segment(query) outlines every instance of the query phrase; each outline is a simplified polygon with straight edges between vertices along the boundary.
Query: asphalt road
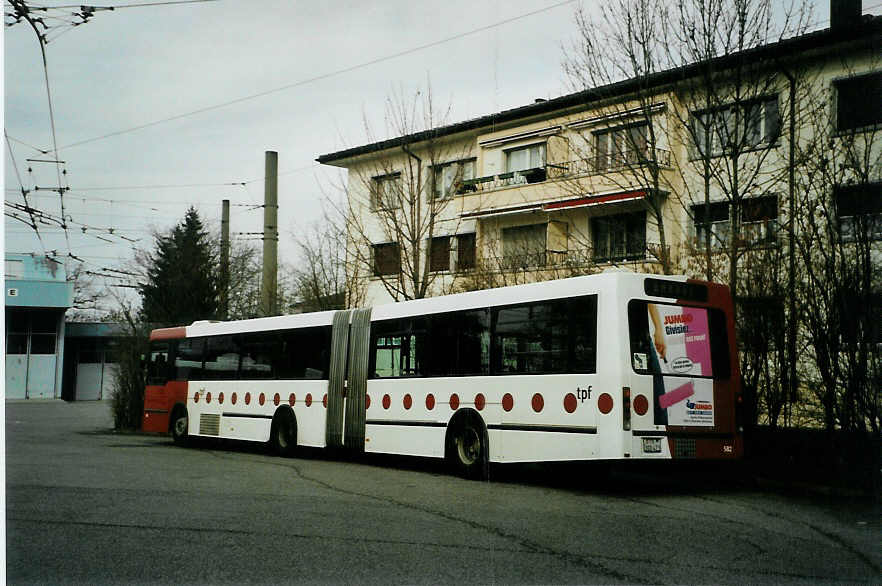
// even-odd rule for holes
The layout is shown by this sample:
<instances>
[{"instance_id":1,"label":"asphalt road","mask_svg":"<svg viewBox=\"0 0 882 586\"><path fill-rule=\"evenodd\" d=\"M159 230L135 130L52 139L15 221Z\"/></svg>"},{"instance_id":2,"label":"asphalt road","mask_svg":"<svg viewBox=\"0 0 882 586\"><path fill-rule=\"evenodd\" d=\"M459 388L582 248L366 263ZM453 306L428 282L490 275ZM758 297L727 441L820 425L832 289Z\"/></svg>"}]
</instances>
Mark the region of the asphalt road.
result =
<instances>
[{"instance_id":1,"label":"asphalt road","mask_svg":"<svg viewBox=\"0 0 882 586\"><path fill-rule=\"evenodd\" d=\"M451 478L437 462L374 457L357 462L325 459L319 452L292 459L275 458L252 446L211 444L179 449L167 437L112 433L108 404L49 402L6 403L6 493L7 579L9 583L272 583L295 582L350 583L802 583L879 583L882 579L880 509L865 503L767 494L733 484L717 469L658 469L618 470L609 478L599 466L528 466L493 468L491 483Z\"/></svg>"}]
</instances>

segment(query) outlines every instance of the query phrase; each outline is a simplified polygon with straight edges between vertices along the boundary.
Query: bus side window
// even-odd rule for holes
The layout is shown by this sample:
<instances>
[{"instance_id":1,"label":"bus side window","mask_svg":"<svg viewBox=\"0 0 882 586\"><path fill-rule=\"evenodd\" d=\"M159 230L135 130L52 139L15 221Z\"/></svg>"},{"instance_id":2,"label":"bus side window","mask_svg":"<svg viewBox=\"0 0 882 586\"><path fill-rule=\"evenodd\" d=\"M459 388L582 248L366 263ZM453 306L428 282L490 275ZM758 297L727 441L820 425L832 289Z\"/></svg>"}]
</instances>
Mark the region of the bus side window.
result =
<instances>
[{"instance_id":1,"label":"bus side window","mask_svg":"<svg viewBox=\"0 0 882 586\"><path fill-rule=\"evenodd\" d=\"M431 317L431 350L428 355L427 373L431 376L489 375L490 338L489 313L488 309L477 309L436 315Z\"/></svg>"},{"instance_id":2,"label":"bus side window","mask_svg":"<svg viewBox=\"0 0 882 586\"><path fill-rule=\"evenodd\" d=\"M241 379L269 379L274 378L273 362L278 362L273 355L279 353L281 344L278 334L270 332L243 334L238 341L242 356L241 363Z\"/></svg>"},{"instance_id":3,"label":"bus side window","mask_svg":"<svg viewBox=\"0 0 882 586\"><path fill-rule=\"evenodd\" d=\"M174 362L174 371L173 375L175 380L184 381L201 378L202 376L202 363L203 357L204 339L200 338L188 338L179 340Z\"/></svg>"},{"instance_id":4,"label":"bus side window","mask_svg":"<svg viewBox=\"0 0 882 586\"><path fill-rule=\"evenodd\" d=\"M204 378L211 380L222 380L237 379L241 353L236 339L231 334L208 337L204 355Z\"/></svg>"},{"instance_id":5,"label":"bus side window","mask_svg":"<svg viewBox=\"0 0 882 586\"><path fill-rule=\"evenodd\" d=\"M572 372L591 373L596 373L597 343L597 295L591 295L568 300L567 319L569 327L570 351L570 364L568 370Z\"/></svg>"},{"instance_id":6,"label":"bus side window","mask_svg":"<svg viewBox=\"0 0 882 586\"><path fill-rule=\"evenodd\" d=\"M286 330L282 332L275 346L278 352L273 354L273 369L278 379L305 379L324 380L328 379L330 365L330 347L331 327L322 327Z\"/></svg>"},{"instance_id":7,"label":"bus side window","mask_svg":"<svg viewBox=\"0 0 882 586\"><path fill-rule=\"evenodd\" d=\"M595 294L568 299L561 299L495 308L493 312L493 374L556 373L573 372L596 373L597 335L597 298Z\"/></svg>"},{"instance_id":8,"label":"bus side window","mask_svg":"<svg viewBox=\"0 0 882 586\"><path fill-rule=\"evenodd\" d=\"M372 323L370 366L372 377L408 377L425 375L429 348L426 324L425 319L403 319L377 322Z\"/></svg>"},{"instance_id":9,"label":"bus side window","mask_svg":"<svg viewBox=\"0 0 882 586\"><path fill-rule=\"evenodd\" d=\"M632 300L628 306L628 319L632 366L635 372L643 374L654 372L660 372L657 359L655 359L652 353L647 301Z\"/></svg>"}]
</instances>

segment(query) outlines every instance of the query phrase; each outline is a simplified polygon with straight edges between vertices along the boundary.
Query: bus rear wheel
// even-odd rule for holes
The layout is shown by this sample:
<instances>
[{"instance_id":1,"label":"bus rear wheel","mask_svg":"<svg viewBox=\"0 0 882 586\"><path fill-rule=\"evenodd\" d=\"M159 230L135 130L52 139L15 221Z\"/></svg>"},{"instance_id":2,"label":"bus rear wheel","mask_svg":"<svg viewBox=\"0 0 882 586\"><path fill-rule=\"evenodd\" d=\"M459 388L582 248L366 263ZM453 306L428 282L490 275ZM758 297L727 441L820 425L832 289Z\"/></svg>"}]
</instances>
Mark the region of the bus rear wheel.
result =
<instances>
[{"instance_id":1,"label":"bus rear wheel","mask_svg":"<svg viewBox=\"0 0 882 586\"><path fill-rule=\"evenodd\" d=\"M188 441L188 414L185 407L178 405L173 411L170 424L171 431L174 442L179 445L185 445Z\"/></svg>"},{"instance_id":2,"label":"bus rear wheel","mask_svg":"<svg viewBox=\"0 0 882 586\"><path fill-rule=\"evenodd\" d=\"M453 423L448 432L446 451L447 460L456 474L466 478L483 480L488 478L489 474L488 443L486 429L481 419L477 414L466 412Z\"/></svg>"},{"instance_id":3,"label":"bus rear wheel","mask_svg":"<svg viewBox=\"0 0 882 586\"><path fill-rule=\"evenodd\" d=\"M278 455L284 457L289 457L294 455L296 449L297 439L297 428L296 419L293 413L290 409L281 409L276 413L271 426L270 442L272 450Z\"/></svg>"}]
</instances>

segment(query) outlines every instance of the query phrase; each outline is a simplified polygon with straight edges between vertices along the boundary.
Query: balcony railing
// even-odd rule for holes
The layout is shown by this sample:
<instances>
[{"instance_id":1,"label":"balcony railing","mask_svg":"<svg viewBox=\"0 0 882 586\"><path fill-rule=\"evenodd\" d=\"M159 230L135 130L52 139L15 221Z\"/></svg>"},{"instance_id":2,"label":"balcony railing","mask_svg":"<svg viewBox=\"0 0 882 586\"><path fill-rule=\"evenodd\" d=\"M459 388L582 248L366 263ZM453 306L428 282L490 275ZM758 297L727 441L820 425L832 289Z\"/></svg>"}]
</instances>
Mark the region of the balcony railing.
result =
<instances>
[{"instance_id":1,"label":"balcony railing","mask_svg":"<svg viewBox=\"0 0 882 586\"><path fill-rule=\"evenodd\" d=\"M470 193L496 190L505 187L538 183L550 180L559 180L582 175L620 172L624 169L649 165L670 166L670 153L662 149L648 149L644 152L617 153L570 161L564 161L549 163L541 167L463 180L457 185L456 194L461 195Z\"/></svg>"},{"instance_id":2,"label":"balcony railing","mask_svg":"<svg viewBox=\"0 0 882 586\"><path fill-rule=\"evenodd\" d=\"M547 251L529 252L499 256L485 256L482 264L485 269L509 271L555 269L562 269L567 270L580 269L612 263L657 262L656 254L660 248L658 244L646 243L642 249L615 251L602 251L589 248L573 249L566 251Z\"/></svg>"}]
</instances>

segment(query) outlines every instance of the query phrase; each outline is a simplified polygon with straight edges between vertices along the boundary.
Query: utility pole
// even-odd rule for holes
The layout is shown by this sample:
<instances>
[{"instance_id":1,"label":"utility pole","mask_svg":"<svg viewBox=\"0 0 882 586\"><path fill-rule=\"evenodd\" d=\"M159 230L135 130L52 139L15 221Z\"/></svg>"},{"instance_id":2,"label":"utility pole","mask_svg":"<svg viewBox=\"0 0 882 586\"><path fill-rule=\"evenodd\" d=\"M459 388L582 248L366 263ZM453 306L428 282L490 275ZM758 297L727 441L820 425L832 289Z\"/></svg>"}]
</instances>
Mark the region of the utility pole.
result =
<instances>
[{"instance_id":1,"label":"utility pole","mask_svg":"<svg viewBox=\"0 0 882 586\"><path fill-rule=\"evenodd\" d=\"M261 298L261 315L269 316L278 314L277 301L277 259L278 237L277 214L278 210L277 183L278 153L274 151L265 151L265 192L264 215L263 250L263 264Z\"/></svg>"},{"instance_id":2,"label":"utility pole","mask_svg":"<svg viewBox=\"0 0 882 586\"><path fill-rule=\"evenodd\" d=\"M229 267L230 253L230 200L225 198L222 202L221 241L221 249L220 254L221 258L220 271L220 317L225 320L229 318L229 281L230 271Z\"/></svg>"}]
</instances>

